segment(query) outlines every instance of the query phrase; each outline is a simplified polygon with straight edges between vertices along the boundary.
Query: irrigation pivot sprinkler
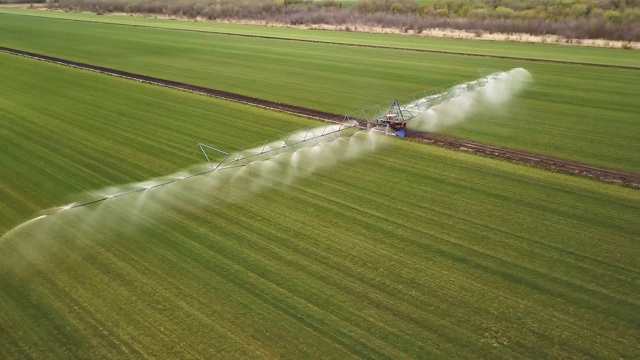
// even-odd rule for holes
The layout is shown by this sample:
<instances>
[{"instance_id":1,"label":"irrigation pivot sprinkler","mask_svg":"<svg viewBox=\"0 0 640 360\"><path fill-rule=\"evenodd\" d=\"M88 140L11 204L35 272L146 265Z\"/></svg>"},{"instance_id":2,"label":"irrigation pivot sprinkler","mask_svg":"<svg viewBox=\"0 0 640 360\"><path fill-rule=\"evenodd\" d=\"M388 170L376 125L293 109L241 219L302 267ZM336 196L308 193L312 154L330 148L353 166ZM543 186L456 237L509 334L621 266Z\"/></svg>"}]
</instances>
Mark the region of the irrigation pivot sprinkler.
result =
<instances>
[{"instance_id":1,"label":"irrigation pivot sprinkler","mask_svg":"<svg viewBox=\"0 0 640 360\"><path fill-rule=\"evenodd\" d=\"M171 179L149 185L150 184L139 183L134 185L133 189L104 196L92 199L92 200L80 203L74 203L51 211L37 218L44 217L65 211L90 205L103 202L110 199L125 196L163 186L213 172L218 169L223 162L228 158L230 154L202 143L198 143L197 145L201 150L211 167L211 170L202 171L198 173L185 176L181 176ZM213 150L224 155L224 157L221 162L214 166L214 165L210 160L204 148Z\"/></svg>"},{"instance_id":2,"label":"irrigation pivot sprinkler","mask_svg":"<svg viewBox=\"0 0 640 360\"><path fill-rule=\"evenodd\" d=\"M212 170L213 171L217 169L227 158L230 154L221 150L215 148L207 145L206 144L198 143L197 145L201 150L207 160L211 166ZM210 149L225 155L221 162L219 163L214 167L214 165L210 160L204 149L205 148Z\"/></svg>"},{"instance_id":3,"label":"irrigation pivot sprinkler","mask_svg":"<svg viewBox=\"0 0 640 360\"><path fill-rule=\"evenodd\" d=\"M212 170L248 165L255 162L267 160L280 155L294 152L303 148L308 148L339 139L339 138L350 136L363 129L356 123L351 124L345 123L337 123L320 128L306 128L299 131L289 133L277 138L268 140L252 146L243 147L236 152L231 154L222 151L202 144L198 144L202 150L202 146L215 150L226 155L224 159L214 168L212 164Z\"/></svg>"},{"instance_id":4,"label":"irrigation pivot sprinkler","mask_svg":"<svg viewBox=\"0 0 640 360\"><path fill-rule=\"evenodd\" d=\"M385 114L377 118L375 123L377 127L384 127L386 134L393 130L396 135L404 138L406 135L406 122L420 114L420 110L415 107L409 107L400 105L399 101L396 99L391 104Z\"/></svg>"},{"instance_id":5,"label":"irrigation pivot sprinkler","mask_svg":"<svg viewBox=\"0 0 640 360\"><path fill-rule=\"evenodd\" d=\"M350 115L345 115L344 118L351 119L358 119L366 124L366 128L398 136L404 138L406 135L407 122L425 113L431 108L451 100L465 95L490 83L507 73L503 71L483 68L479 70L481 77L475 80L461 84L453 85L447 85L416 93L394 100L388 106L378 105L362 109Z\"/></svg>"},{"instance_id":6,"label":"irrigation pivot sprinkler","mask_svg":"<svg viewBox=\"0 0 640 360\"><path fill-rule=\"evenodd\" d=\"M343 138L350 137L359 132L372 130L401 137L406 137L407 122L421 115L428 115L427 111L433 107L469 93L499 79L509 72L480 69L482 76L478 79L461 84L441 87L409 95L403 98L393 100L390 105L377 105L327 121L333 124L318 128L308 128L298 131L289 133L279 138L265 141L255 145L241 148L232 154L202 143L197 144L212 169L192 174L162 180L152 184L144 183L137 183L131 188L113 194L105 195L80 203L75 203L50 211L36 219L64 211L89 205L167 185L227 168L245 166L256 162L268 160L280 155L291 154L299 150L322 145ZM212 162L206 150L211 150L224 156L218 164Z\"/></svg>"}]
</instances>

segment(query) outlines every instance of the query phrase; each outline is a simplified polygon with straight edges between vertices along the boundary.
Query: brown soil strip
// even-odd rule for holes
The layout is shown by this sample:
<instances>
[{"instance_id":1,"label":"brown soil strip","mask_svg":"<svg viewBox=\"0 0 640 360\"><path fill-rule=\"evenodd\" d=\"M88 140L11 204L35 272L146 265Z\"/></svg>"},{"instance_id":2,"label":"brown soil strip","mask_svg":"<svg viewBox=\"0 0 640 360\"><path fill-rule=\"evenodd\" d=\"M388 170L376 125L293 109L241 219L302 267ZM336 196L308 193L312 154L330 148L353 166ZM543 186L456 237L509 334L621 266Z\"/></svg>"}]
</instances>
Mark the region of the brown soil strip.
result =
<instances>
[{"instance_id":1,"label":"brown soil strip","mask_svg":"<svg viewBox=\"0 0 640 360\"><path fill-rule=\"evenodd\" d=\"M611 169L596 167L573 161L549 157L455 138L432 133L410 130L407 137L412 140L481 155L534 166L557 172L565 173L614 183L633 188L640 189L640 175ZM105 74L142 82L236 102L323 121L336 122L341 121L343 116L315 110L256 98L208 88L162 79L96 66L66 60L62 59L4 47L0 47L0 51L12 54Z\"/></svg>"},{"instance_id":2,"label":"brown soil strip","mask_svg":"<svg viewBox=\"0 0 640 360\"><path fill-rule=\"evenodd\" d=\"M432 144L448 148L472 153L493 158L496 158L529 165L553 171L595 179L607 182L611 182L636 189L640 189L640 174L636 174L610 169L597 167L569 160L551 157L515 150L468 141L436 134L416 131L411 131L408 137L413 140Z\"/></svg>"},{"instance_id":3,"label":"brown soil strip","mask_svg":"<svg viewBox=\"0 0 640 360\"><path fill-rule=\"evenodd\" d=\"M97 66L76 62L58 58L0 46L0 51L11 54L71 67L82 69L150 84L157 85L217 98L246 104L261 107L268 109L321 120L326 120L331 121L339 116L327 113L296 106L263 100L256 98L218 90L173 81Z\"/></svg>"},{"instance_id":4,"label":"brown soil strip","mask_svg":"<svg viewBox=\"0 0 640 360\"><path fill-rule=\"evenodd\" d=\"M190 29L173 29L144 25L115 23L111 22L98 22L101 24L145 28L149 28L180 31L243 37L302 42L345 46L371 48L428 53L463 56L490 58L509 60L516 60L557 64L576 65L587 66L622 69L627 70L640 70L640 67L622 65L591 63L585 62L565 61L546 59L517 57L498 55L469 53L441 50L417 49L413 48L397 47L377 45L358 44L316 40L288 38L274 36L262 35L241 34L226 32L214 32L202 30ZM75 19L67 19L51 18L59 20L81 22L93 22L89 20ZM33 15L17 14L10 14L13 16L21 16L34 17Z\"/></svg>"}]
</instances>

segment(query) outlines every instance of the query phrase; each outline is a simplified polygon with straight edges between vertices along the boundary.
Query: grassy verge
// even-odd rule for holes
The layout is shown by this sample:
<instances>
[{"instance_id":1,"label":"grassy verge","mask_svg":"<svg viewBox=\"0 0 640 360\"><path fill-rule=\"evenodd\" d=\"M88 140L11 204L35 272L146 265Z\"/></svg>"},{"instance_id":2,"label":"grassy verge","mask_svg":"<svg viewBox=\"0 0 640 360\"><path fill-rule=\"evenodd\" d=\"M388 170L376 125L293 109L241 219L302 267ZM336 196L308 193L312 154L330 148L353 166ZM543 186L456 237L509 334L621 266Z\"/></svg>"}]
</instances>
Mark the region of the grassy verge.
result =
<instances>
[{"instance_id":1,"label":"grassy verge","mask_svg":"<svg viewBox=\"0 0 640 360\"><path fill-rule=\"evenodd\" d=\"M638 352L639 274L640 193L634 190L408 142L394 141L385 148L352 163L341 163L314 176L230 201L228 195L247 193L246 181L232 181L212 192L207 180L167 202L155 195L178 190L169 187L135 198L119 198L95 207L72 210L42 220L0 240L0 357L120 358L131 357L311 358L402 357L522 358L569 357L633 358ZM183 153L198 137L225 146L256 140L307 122L195 96L0 54L3 96L2 135L2 199L1 229L10 228L38 207L59 205L60 199L79 191L112 183L137 180L191 163ZM279 126L263 123L264 119L277 119Z\"/></svg>"}]
</instances>

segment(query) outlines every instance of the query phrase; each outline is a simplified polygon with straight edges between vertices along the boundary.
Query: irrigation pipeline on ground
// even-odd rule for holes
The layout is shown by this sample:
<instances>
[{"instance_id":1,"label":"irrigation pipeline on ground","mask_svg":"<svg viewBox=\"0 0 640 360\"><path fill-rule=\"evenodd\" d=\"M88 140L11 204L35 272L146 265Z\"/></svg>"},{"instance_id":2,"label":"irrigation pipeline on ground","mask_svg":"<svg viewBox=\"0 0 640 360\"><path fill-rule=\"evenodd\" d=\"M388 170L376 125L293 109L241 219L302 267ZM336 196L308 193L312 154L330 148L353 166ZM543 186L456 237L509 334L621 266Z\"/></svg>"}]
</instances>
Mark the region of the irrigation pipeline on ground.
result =
<instances>
[{"instance_id":1,"label":"irrigation pipeline on ground","mask_svg":"<svg viewBox=\"0 0 640 360\"><path fill-rule=\"evenodd\" d=\"M186 84L102 67L85 64L48 56L4 47L0 47L0 51L11 54L49 62L141 82L162 86L206 96L227 100L322 121L336 123L341 123L347 121L356 121L358 127L363 128L370 124L371 119L380 114L381 106L375 106L370 109L364 109L352 114L342 116L301 107L273 102L218 90ZM640 175L609 169L596 167L572 161L554 158L468 141L427 132L413 130L406 136L413 140L490 157L497 158L530 165L550 170L619 184L625 186L640 189ZM423 96L428 97L428 93Z\"/></svg>"}]
</instances>

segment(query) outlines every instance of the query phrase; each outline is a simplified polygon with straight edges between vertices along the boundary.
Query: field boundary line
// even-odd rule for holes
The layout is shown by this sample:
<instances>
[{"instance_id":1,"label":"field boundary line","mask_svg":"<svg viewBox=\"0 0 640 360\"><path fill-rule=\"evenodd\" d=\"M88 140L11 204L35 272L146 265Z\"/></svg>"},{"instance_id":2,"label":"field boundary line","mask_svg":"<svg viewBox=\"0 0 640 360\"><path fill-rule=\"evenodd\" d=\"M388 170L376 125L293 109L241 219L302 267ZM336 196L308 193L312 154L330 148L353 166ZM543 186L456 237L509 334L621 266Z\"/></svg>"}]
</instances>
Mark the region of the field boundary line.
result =
<instances>
[{"instance_id":1,"label":"field boundary line","mask_svg":"<svg viewBox=\"0 0 640 360\"><path fill-rule=\"evenodd\" d=\"M57 18L33 15L2 13L0 10L0 14L15 16L20 16L36 18L44 18L56 20L69 21L132 27L191 32L206 34L214 34L230 36L235 36L251 38L260 38L272 40L292 41L308 43L326 44L331 45L380 49L405 51L451 55L490 58L506 60L517 60L533 62L554 64L587 66L640 71L640 67L624 65L620 65L559 60L535 58L518 57L501 55L470 53L441 50L420 49L412 48L365 44L345 43L330 41L291 38L265 35L240 34L238 33L179 28L166 28L152 25L128 24L104 21L98 21L79 19Z\"/></svg>"},{"instance_id":2,"label":"field boundary line","mask_svg":"<svg viewBox=\"0 0 640 360\"><path fill-rule=\"evenodd\" d=\"M598 167L570 160L551 157L461 139L437 134L411 130L407 136L410 140L456 150L532 166L552 171L614 183L640 190L640 174L636 174L612 169ZM339 123L343 116L297 106L269 101L252 97L209 88L192 85L103 67L86 64L15 49L0 46L0 51L13 55L99 73L149 84L239 103L265 109L325 122Z\"/></svg>"}]
</instances>

